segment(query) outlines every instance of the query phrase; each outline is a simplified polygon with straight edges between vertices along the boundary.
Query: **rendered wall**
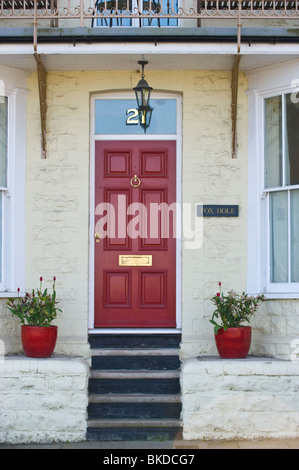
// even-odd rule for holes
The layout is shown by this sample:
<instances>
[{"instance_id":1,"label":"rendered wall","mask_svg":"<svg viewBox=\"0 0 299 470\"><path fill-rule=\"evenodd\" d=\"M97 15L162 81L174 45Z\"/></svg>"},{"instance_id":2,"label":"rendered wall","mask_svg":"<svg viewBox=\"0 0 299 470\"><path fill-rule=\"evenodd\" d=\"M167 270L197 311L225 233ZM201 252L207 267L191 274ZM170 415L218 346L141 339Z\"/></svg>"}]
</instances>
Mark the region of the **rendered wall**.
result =
<instances>
[{"instance_id":1,"label":"rendered wall","mask_svg":"<svg viewBox=\"0 0 299 470\"><path fill-rule=\"evenodd\" d=\"M29 119L31 124L28 137L27 192L27 250L28 270L27 283L32 285L39 275L51 276L56 274L58 295L62 300L63 314L59 320L60 330L59 350L63 352L73 351L71 344L84 342L87 330L88 309L89 163L89 93L104 90L117 90L121 87L131 91L138 80L138 73L122 72L121 76L116 72L80 72L74 73L48 73L48 159L43 161L39 157L39 141L36 137L39 127L39 115L35 74L29 80L29 87L32 91L29 100ZM182 258L182 315L183 337L187 354L208 353L214 347L211 326L206 317L212 308L206 297L213 295L220 279L228 288L245 289L246 281L247 137L247 99L245 92L248 83L242 74L240 80L238 133L239 137L238 160L231 159L231 72L147 72L147 78L155 90L175 91L183 94L182 196L184 203L240 204L240 218L204 220L204 234L203 245L196 249L185 249Z\"/></svg>"},{"instance_id":2,"label":"rendered wall","mask_svg":"<svg viewBox=\"0 0 299 470\"><path fill-rule=\"evenodd\" d=\"M37 78L35 72L29 79L26 178L26 289L38 288L40 275L45 279L44 286L51 288L53 275L57 278L57 294L63 312L56 321L59 331L56 353L88 356L89 275L90 123L90 94L111 90L132 90L140 76L135 72L108 72L48 72L48 154L45 160L40 159L40 122ZM212 326L209 321L213 306L209 299L217 292L219 280L223 285L223 290L246 291L247 279L247 150L247 80L244 74L240 73L238 115L238 159L231 158L231 73L222 71L147 71L147 79L155 90L181 93L183 105L182 128L182 202L192 204L193 210L196 203L213 204L238 204L239 218L204 218L203 223L203 243L197 249L182 247L182 358L216 353ZM270 302L259 311L253 325L260 339L253 341L252 353L289 357L289 343L283 339L293 325L297 329L298 301ZM7 312L3 299L0 303L0 320L6 351L14 353L21 350L18 322ZM266 344L262 340L265 335L273 334Z\"/></svg>"}]
</instances>

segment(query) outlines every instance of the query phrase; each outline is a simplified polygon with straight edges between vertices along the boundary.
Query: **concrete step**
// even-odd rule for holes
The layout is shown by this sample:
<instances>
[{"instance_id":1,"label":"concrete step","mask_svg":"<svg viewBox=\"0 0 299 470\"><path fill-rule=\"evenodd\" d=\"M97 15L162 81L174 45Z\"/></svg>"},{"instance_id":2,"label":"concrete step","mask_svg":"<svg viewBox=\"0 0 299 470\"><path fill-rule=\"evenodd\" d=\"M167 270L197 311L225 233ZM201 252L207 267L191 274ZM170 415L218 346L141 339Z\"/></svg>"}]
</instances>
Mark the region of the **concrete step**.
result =
<instances>
[{"instance_id":1,"label":"concrete step","mask_svg":"<svg viewBox=\"0 0 299 470\"><path fill-rule=\"evenodd\" d=\"M89 386L88 425L87 436L88 440L99 440L103 441L114 440L118 441L129 440L170 440L180 438L182 430L180 418L181 412L180 387L179 335L137 335L101 335L91 338L92 368L90 373Z\"/></svg>"},{"instance_id":2,"label":"concrete step","mask_svg":"<svg viewBox=\"0 0 299 470\"><path fill-rule=\"evenodd\" d=\"M98 402L90 402L88 406L88 414L89 418L104 419L108 418L115 419L137 419L141 420L156 419L179 419L181 411L181 403L165 402L140 402L136 400L135 402L104 402L106 403Z\"/></svg>"},{"instance_id":3,"label":"concrete step","mask_svg":"<svg viewBox=\"0 0 299 470\"><path fill-rule=\"evenodd\" d=\"M121 349L123 348L115 349L101 349L97 348L92 350L92 368L99 370L110 370L108 369L124 370L128 369L135 370L172 370L179 369L180 365L180 362L178 354L178 349L170 348L160 349Z\"/></svg>"},{"instance_id":4,"label":"concrete step","mask_svg":"<svg viewBox=\"0 0 299 470\"><path fill-rule=\"evenodd\" d=\"M144 394L127 394L123 395L109 394L89 394L89 403L181 403L181 398L179 394L156 395Z\"/></svg>"},{"instance_id":5,"label":"concrete step","mask_svg":"<svg viewBox=\"0 0 299 470\"><path fill-rule=\"evenodd\" d=\"M102 348L106 349L115 348L129 349L136 348L140 349L171 348L179 348L181 340L181 334L176 333L174 334L93 334L89 335L89 341L92 349Z\"/></svg>"},{"instance_id":6,"label":"concrete step","mask_svg":"<svg viewBox=\"0 0 299 470\"><path fill-rule=\"evenodd\" d=\"M180 387L179 378L159 378L155 377L151 378L143 378L145 377L138 378L134 377L126 378L122 373L122 377L116 378L111 375L106 377L91 378L89 382L89 393L93 394L97 393L102 394L112 393L117 394L134 394L132 393L141 394L147 393L154 394L180 394Z\"/></svg>"},{"instance_id":7,"label":"concrete step","mask_svg":"<svg viewBox=\"0 0 299 470\"><path fill-rule=\"evenodd\" d=\"M159 348L151 349L145 348L141 349L137 348L112 348L108 349L104 348L93 348L92 351L92 356L105 356L103 357L110 356L147 356L178 356L179 352L179 348Z\"/></svg>"},{"instance_id":8,"label":"concrete step","mask_svg":"<svg viewBox=\"0 0 299 470\"><path fill-rule=\"evenodd\" d=\"M182 424L180 420L163 420L159 419L151 420L114 420L100 420L94 419L92 420L88 420L87 437L89 441L151 441L155 440L160 441L166 441L178 439L182 439Z\"/></svg>"},{"instance_id":9,"label":"concrete step","mask_svg":"<svg viewBox=\"0 0 299 470\"><path fill-rule=\"evenodd\" d=\"M145 380L152 379L174 379L180 377L180 372L176 370L174 371L170 370L170 371L159 370L155 371L149 370L150 371L144 370L102 370L91 370L90 375L90 379L104 379L108 378L113 380L118 379L147 379Z\"/></svg>"},{"instance_id":10,"label":"concrete step","mask_svg":"<svg viewBox=\"0 0 299 470\"><path fill-rule=\"evenodd\" d=\"M178 419L174 420L168 419L149 419L145 421L140 422L140 420L132 419L89 419L87 423L89 428L100 428L107 427L116 428L120 426L129 428L133 428L137 426L141 428L153 427L158 428L162 428L172 426L180 426L182 422Z\"/></svg>"}]
</instances>

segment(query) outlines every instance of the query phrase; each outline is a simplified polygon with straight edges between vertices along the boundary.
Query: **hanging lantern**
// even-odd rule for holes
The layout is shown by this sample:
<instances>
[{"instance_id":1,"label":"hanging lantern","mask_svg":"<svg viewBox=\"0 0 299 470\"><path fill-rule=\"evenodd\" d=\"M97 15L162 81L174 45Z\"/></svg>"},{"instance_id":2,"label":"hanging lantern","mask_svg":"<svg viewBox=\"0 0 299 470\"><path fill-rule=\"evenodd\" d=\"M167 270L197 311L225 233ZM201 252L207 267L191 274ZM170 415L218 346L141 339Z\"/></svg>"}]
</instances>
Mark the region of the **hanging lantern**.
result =
<instances>
[{"instance_id":1,"label":"hanging lantern","mask_svg":"<svg viewBox=\"0 0 299 470\"><path fill-rule=\"evenodd\" d=\"M142 66L141 79L138 83L136 87L134 87L138 109L139 117L139 121L141 126L146 133L146 129L149 127L151 120L153 108L151 108L149 104L152 87L150 87L145 79L144 70L144 66L149 62L145 60L141 60L137 63Z\"/></svg>"}]
</instances>

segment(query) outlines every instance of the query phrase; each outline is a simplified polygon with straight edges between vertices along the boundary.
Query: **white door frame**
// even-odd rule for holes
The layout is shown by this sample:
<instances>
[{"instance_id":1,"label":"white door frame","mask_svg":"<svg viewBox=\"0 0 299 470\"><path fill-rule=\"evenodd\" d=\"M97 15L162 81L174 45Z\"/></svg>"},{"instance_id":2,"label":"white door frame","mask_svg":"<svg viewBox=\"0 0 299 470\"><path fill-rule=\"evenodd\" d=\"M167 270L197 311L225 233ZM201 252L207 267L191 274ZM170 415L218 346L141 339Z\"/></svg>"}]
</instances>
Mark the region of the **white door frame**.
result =
<instances>
[{"instance_id":1,"label":"white door frame","mask_svg":"<svg viewBox=\"0 0 299 470\"><path fill-rule=\"evenodd\" d=\"M177 135L149 135L145 134L127 135L97 135L94 133L95 127L95 100L100 98L103 99L136 99L131 91L129 92L104 92L95 94L91 97L90 118L90 184L89 237L89 314L88 325L89 333L96 333L100 334L107 333L158 333L177 333L181 331L182 292L181 271L182 262L181 257L182 245L180 236L181 232L181 213L177 210L177 220L176 267L176 328L94 328L94 229L95 209L94 205L95 187L95 142L111 140L120 141L157 141L159 140L164 141L169 140L176 141L176 173L177 177L176 188L176 201L181 208L182 194L182 96L174 93L152 93L152 97L161 99L172 98L177 100Z\"/></svg>"}]
</instances>

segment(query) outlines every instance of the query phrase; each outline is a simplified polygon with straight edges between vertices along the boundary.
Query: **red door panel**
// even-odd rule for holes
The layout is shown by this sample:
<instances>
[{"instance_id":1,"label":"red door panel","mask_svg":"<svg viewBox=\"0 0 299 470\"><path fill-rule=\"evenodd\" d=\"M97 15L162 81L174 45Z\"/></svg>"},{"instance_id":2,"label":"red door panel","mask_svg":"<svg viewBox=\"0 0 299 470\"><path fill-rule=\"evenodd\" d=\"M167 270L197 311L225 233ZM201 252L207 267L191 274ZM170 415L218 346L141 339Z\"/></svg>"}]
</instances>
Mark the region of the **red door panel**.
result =
<instances>
[{"instance_id":1,"label":"red door panel","mask_svg":"<svg viewBox=\"0 0 299 470\"><path fill-rule=\"evenodd\" d=\"M176 142L139 142L95 142L95 231L101 233L100 243L95 240L95 327L176 327L176 244L174 223L176 219L174 211L176 199ZM123 255L120 262L119 255Z\"/></svg>"}]
</instances>

